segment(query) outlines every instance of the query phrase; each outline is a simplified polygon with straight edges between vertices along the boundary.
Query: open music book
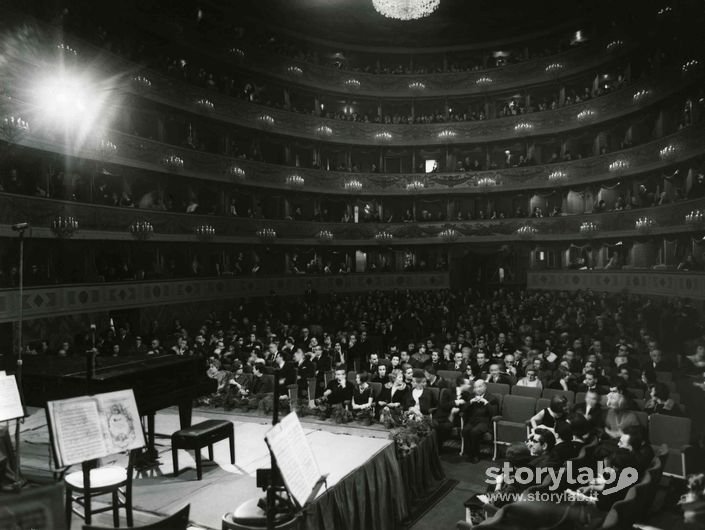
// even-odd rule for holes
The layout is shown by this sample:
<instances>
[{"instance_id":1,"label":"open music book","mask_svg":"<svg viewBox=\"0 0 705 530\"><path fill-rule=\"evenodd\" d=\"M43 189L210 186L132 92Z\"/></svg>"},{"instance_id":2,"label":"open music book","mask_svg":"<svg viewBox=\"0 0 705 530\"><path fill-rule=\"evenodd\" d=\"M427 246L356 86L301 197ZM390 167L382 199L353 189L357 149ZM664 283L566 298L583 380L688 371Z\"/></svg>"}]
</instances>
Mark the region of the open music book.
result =
<instances>
[{"instance_id":1,"label":"open music book","mask_svg":"<svg viewBox=\"0 0 705 530\"><path fill-rule=\"evenodd\" d=\"M304 507L316 497L327 475L321 475L319 467L296 413L292 412L265 434L265 441L274 455L286 488L299 506Z\"/></svg>"},{"instance_id":2,"label":"open music book","mask_svg":"<svg viewBox=\"0 0 705 530\"><path fill-rule=\"evenodd\" d=\"M24 417L25 415L16 379L14 375L8 375L3 372L0 376L0 421L7 421Z\"/></svg>"},{"instance_id":3,"label":"open music book","mask_svg":"<svg viewBox=\"0 0 705 530\"><path fill-rule=\"evenodd\" d=\"M57 468L71 465L125 451L144 447L145 441L133 390L125 390L95 395L48 402L46 412Z\"/></svg>"}]
</instances>

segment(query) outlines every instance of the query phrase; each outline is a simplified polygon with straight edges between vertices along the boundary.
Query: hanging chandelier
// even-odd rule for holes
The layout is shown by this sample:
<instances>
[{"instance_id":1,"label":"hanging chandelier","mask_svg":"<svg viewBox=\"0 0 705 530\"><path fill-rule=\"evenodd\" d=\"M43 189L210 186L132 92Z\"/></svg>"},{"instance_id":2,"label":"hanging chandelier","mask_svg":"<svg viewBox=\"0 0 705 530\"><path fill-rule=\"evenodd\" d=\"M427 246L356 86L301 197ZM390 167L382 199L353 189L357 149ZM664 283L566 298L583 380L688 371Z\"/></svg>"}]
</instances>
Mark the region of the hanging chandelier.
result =
<instances>
[{"instance_id":1,"label":"hanging chandelier","mask_svg":"<svg viewBox=\"0 0 705 530\"><path fill-rule=\"evenodd\" d=\"M439 6L441 0L372 0L373 6L379 13L385 17L404 21L420 19L431 15Z\"/></svg>"}]
</instances>

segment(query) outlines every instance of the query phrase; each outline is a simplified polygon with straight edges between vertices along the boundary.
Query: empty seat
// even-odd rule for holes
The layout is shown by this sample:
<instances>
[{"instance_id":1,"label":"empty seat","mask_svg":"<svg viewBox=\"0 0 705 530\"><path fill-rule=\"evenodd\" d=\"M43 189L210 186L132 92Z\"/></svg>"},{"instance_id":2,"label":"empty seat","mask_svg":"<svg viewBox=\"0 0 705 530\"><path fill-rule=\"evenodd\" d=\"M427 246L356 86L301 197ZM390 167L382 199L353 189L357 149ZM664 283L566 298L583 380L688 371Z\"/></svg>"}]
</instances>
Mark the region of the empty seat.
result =
<instances>
[{"instance_id":1,"label":"empty seat","mask_svg":"<svg viewBox=\"0 0 705 530\"><path fill-rule=\"evenodd\" d=\"M544 398L551 398L556 395L564 395L567 399L570 404L573 404L575 396L573 391L569 391L554 389L543 389L541 397Z\"/></svg>"},{"instance_id":2,"label":"empty seat","mask_svg":"<svg viewBox=\"0 0 705 530\"><path fill-rule=\"evenodd\" d=\"M462 374L458 371L446 370L438 370L437 375L448 381L449 385L456 386L456 382L457 378Z\"/></svg>"},{"instance_id":3,"label":"empty seat","mask_svg":"<svg viewBox=\"0 0 705 530\"><path fill-rule=\"evenodd\" d=\"M541 397L542 388L514 385L511 389L511 394L521 396L527 397L531 397L537 399Z\"/></svg>"},{"instance_id":4,"label":"empty seat","mask_svg":"<svg viewBox=\"0 0 705 530\"><path fill-rule=\"evenodd\" d=\"M544 409L549 407L550 405L550 399L548 398L539 398L536 402L536 407L535 412L537 412Z\"/></svg>"},{"instance_id":5,"label":"empty seat","mask_svg":"<svg viewBox=\"0 0 705 530\"><path fill-rule=\"evenodd\" d=\"M522 442L526 440L527 431L526 426L528 420L533 416L536 405L536 400L529 397L510 395L504 396L501 416L495 417L493 423L494 445L494 454L493 459L497 458L500 445L508 445L514 442Z\"/></svg>"},{"instance_id":6,"label":"empty seat","mask_svg":"<svg viewBox=\"0 0 705 530\"><path fill-rule=\"evenodd\" d=\"M509 394L510 390L510 385L506 384L494 383L487 383L487 391L492 394L497 396L498 395L504 395Z\"/></svg>"},{"instance_id":7,"label":"empty seat","mask_svg":"<svg viewBox=\"0 0 705 530\"><path fill-rule=\"evenodd\" d=\"M659 414L652 414L649 423L649 438L653 446L659 446L664 444L668 446L668 454L663 471L663 475L685 479L688 473L691 448L690 444L692 421L688 418L677 417Z\"/></svg>"},{"instance_id":8,"label":"empty seat","mask_svg":"<svg viewBox=\"0 0 705 530\"><path fill-rule=\"evenodd\" d=\"M630 394L636 398L640 399L644 399L645 395L645 391L643 389L639 388L629 388L627 389Z\"/></svg>"}]
</instances>

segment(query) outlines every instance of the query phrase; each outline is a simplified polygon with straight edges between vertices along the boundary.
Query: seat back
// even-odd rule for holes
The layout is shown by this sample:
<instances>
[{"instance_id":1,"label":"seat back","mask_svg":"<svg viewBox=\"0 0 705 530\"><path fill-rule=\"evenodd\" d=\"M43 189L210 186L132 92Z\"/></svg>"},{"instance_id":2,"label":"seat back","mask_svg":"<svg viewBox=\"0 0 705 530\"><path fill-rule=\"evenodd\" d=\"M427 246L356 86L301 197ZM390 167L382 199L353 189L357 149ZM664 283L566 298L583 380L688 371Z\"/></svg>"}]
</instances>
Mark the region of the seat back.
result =
<instances>
[{"instance_id":1,"label":"seat back","mask_svg":"<svg viewBox=\"0 0 705 530\"><path fill-rule=\"evenodd\" d=\"M486 385L487 387L487 391L496 396L509 394L510 388L509 384L491 383L488 382Z\"/></svg>"},{"instance_id":2,"label":"seat back","mask_svg":"<svg viewBox=\"0 0 705 530\"><path fill-rule=\"evenodd\" d=\"M372 390L372 396L375 401L381 392L383 384L379 382L370 382L369 384Z\"/></svg>"},{"instance_id":3,"label":"seat back","mask_svg":"<svg viewBox=\"0 0 705 530\"><path fill-rule=\"evenodd\" d=\"M631 528L639 515L638 506L636 498L636 487L632 485L629 489L624 499L620 501L615 502L613 506L617 511L619 516L618 518L620 527L627 528Z\"/></svg>"},{"instance_id":4,"label":"seat back","mask_svg":"<svg viewBox=\"0 0 705 530\"><path fill-rule=\"evenodd\" d=\"M567 399L569 404L572 404L574 402L575 396L573 391L569 391L554 389L543 389L541 397L549 399L556 395L564 395Z\"/></svg>"},{"instance_id":5,"label":"seat back","mask_svg":"<svg viewBox=\"0 0 705 530\"><path fill-rule=\"evenodd\" d=\"M534 415L536 404L536 400L529 397L510 395L512 394L504 396L502 408L502 416L504 420L520 423L527 421Z\"/></svg>"},{"instance_id":6,"label":"seat back","mask_svg":"<svg viewBox=\"0 0 705 530\"><path fill-rule=\"evenodd\" d=\"M537 412L544 409L549 407L550 405L550 399L548 398L539 398L536 402L536 407L535 412Z\"/></svg>"},{"instance_id":7,"label":"seat back","mask_svg":"<svg viewBox=\"0 0 705 530\"><path fill-rule=\"evenodd\" d=\"M531 387L515 385L511 389L511 394L520 396L529 397L536 399L540 398L541 396L542 389L537 387Z\"/></svg>"},{"instance_id":8,"label":"seat back","mask_svg":"<svg viewBox=\"0 0 705 530\"><path fill-rule=\"evenodd\" d=\"M645 400L640 398L634 398L633 401L635 405L638 409L639 411L643 411L645 406Z\"/></svg>"},{"instance_id":9,"label":"seat back","mask_svg":"<svg viewBox=\"0 0 705 530\"><path fill-rule=\"evenodd\" d=\"M639 388L627 388L628 392L632 394L635 398L642 399L644 399L645 395L645 391L643 389Z\"/></svg>"},{"instance_id":10,"label":"seat back","mask_svg":"<svg viewBox=\"0 0 705 530\"><path fill-rule=\"evenodd\" d=\"M668 383L673 381L673 376L672 372L668 371L656 371L656 375L657 381Z\"/></svg>"},{"instance_id":11,"label":"seat back","mask_svg":"<svg viewBox=\"0 0 705 530\"><path fill-rule=\"evenodd\" d=\"M461 372L452 370L438 370L437 375L448 381L450 386L455 387L457 378L461 375Z\"/></svg>"},{"instance_id":12,"label":"seat back","mask_svg":"<svg viewBox=\"0 0 705 530\"><path fill-rule=\"evenodd\" d=\"M158 522L143 526L133 526L131 530L186 530L189 524L190 504L189 504L172 515ZM107 527L88 525L83 525L83 530L109 530L113 527Z\"/></svg>"},{"instance_id":13,"label":"seat back","mask_svg":"<svg viewBox=\"0 0 705 530\"><path fill-rule=\"evenodd\" d=\"M639 410L640 411L632 411L636 416L639 422L640 426L644 428L644 429L648 428L649 418L647 413L643 411Z\"/></svg>"},{"instance_id":14,"label":"seat back","mask_svg":"<svg viewBox=\"0 0 705 530\"><path fill-rule=\"evenodd\" d=\"M577 392L575 398L575 402L576 404L580 403L584 403L585 401L586 392Z\"/></svg>"},{"instance_id":15,"label":"seat back","mask_svg":"<svg viewBox=\"0 0 705 530\"><path fill-rule=\"evenodd\" d=\"M335 375L335 372L331 370L332 371L328 371L324 372L324 385L326 385L327 386L330 381L334 379Z\"/></svg>"},{"instance_id":16,"label":"seat back","mask_svg":"<svg viewBox=\"0 0 705 530\"><path fill-rule=\"evenodd\" d=\"M347 372L347 381L354 384L356 381L357 372L353 370Z\"/></svg>"},{"instance_id":17,"label":"seat back","mask_svg":"<svg viewBox=\"0 0 705 530\"><path fill-rule=\"evenodd\" d=\"M430 392L434 395L435 401L437 403L439 403L440 395L440 389L438 388L431 387L427 387Z\"/></svg>"},{"instance_id":18,"label":"seat back","mask_svg":"<svg viewBox=\"0 0 705 530\"><path fill-rule=\"evenodd\" d=\"M692 423L692 419L658 414L653 414L650 419L649 430L649 435L651 444L656 445L666 444L671 449L679 449L690 443Z\"/></svg>"},{"instance_id":19,"label":"seat back","mask_svg":"<svg viewBox=\"0 0 705 530\"><path fill-rule=\"evenodd\" d=\"M312 378L308 378L307 382L308 400L314 400L316 396L317 383L317 379L314 377L310 377Z\"/></svg>"}]
</instances>

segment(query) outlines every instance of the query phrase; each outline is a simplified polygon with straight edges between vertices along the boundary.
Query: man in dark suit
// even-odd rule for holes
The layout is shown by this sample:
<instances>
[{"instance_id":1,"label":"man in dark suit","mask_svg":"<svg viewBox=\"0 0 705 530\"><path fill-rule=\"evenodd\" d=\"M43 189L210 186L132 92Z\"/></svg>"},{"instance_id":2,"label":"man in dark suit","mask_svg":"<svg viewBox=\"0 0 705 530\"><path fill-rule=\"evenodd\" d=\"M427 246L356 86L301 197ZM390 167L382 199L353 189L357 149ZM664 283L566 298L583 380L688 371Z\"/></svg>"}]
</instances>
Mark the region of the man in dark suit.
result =
<instances>
[{"instance_id":1,"label":"man in dark suit","mask_svg":"<svg viewBox=\"0 0 705 530\"><path fill-rule=\"evenodd\" d=\"M590 369L585 372L583 382L579 384L576 388L576 392L586 392L586 393L591 391L596 392L601 395L607 393L608 389L603 386L599 385L598 376L594 370Z\"/></svg>"},{"instance_id":2,"label":"man in dark suit","mask_svg":"<svg viewBox=\"0 0 705 530\"><path fill-rule=\"evenodd\" d=\"M527 444L533 458L528 465L536 469L555 468L560 467L561 463L553 452L556 442L554 434L548 429L539 427L532 432L527 440Z\"/></svg>"},{"instance_id":3,"label":"man in dark suit","mask_svg":"<svg viewBox=\"0 0 705 530\"><path fill-rule=\"evenodd\" d=\"M293 359L294 357L293 365L296 370L296 377L299 390L299 395L306 396L308 388L308 379L315 377L315 368L311 360L306 356L301 348L297 348L294 352Z\"/></svg>"},{"instance_id":4,"label":"man in dark suit","mask_svg":"<svg viewBox=\"0 0 705 530\"><path fill-rule=\"evenodd\" d=\"M274 389L273 380L272 376L265 377L263 371L263 362L259 362L254 364L252 371L253 377L252 388L251 395L259 398L269 393L272 393Z\"/></svg>"},{"instance_id":5,"label":"man in dark suit","mask_svg":"<svg viewBox=\"0 0 705 530\"><path fill-rule=\"evenodd\" d=\"M440 392L440 390L449 386L447 381L441 377L437 375L436 369L431 365L427 365L424 370L424 374L427 380L427 386L430 388L438 388Z\"/></svg>"},{"instance_id":6,"label":"man in dark suit","mask_svg":"<svg viewBox=\"0 0 705 530\"><path fill-rule=\"evenodd\" d=\"M413 386L412 390L408 395L408 401L404 405L404 409L413 409L424 415L429 415L433 409L437 408L438 404L438 399L436 393L427 388L427 381L423 370L415 369L413 373Z\"/></svg>"},{"instance_id":7,"label":"man in dark suit","mask_svg":"<svg viewBox=\"0 0 705 530\"><path fill-rule=\"evenodd\" d=\"M643 365L642 368L644 370L651 370L655 372L666 372L672 369L671 365L663 359L663 355L661 350L657 349L652 349L649 353L650 360Z\"/></svg>"},{"instance_id":8,"label":"man in dark suit","mask_svg":"<svg viewBox=\"0 0 705 530\"><path fill-rule=\"evenodd\" d=\"M489 374L487 375L486 382L490 383L503 384L511 385L512 381L510 377L505 373L500 372L500 365L496 363L492 363L489 368Z\"/></svg>"},{"instance_id":9,"label":"man in dark suit","mask_svg":"<svg viewBox=\"0 0 705 530\"><path fill-rule=\"evenodd\" d=\"M443 451L444 442L450 438L452 433L453 427L458 423L459 413L459 409L455 402L456 397L456 391L446 388L440 390L439 402L438 407L433 416L433 421L436 432L439 452Z\"/></svg>"},{"instance_id":10,"label":"man in dark suit","mask_svg":"<svg viewBox=\"0 0 705 530\"><path fill-rule=\"evenodd\" d=\"M464 360L461 352L456 352L453 360L447 363L446 369L452 371L456 371L464 373L466 368L466 364Z\"/></svg>"},{"instance_id":11,"label":"man in dark suit","mask_svg":"<svg viewBox=\"0 0 705 530\"><path fill-rule=\"evenodd\" d=\"M463 434L465 445L465 450L467 458L473 463L479 462L480 450L480 445L484 435L490 431L493 417L497 415L499 410L499 403L496 397L488 393L485 381L479 380L475 380L473 387L474 396L464 406L461 412L464 421Z\"/></svg>"},{"instance_id":12,"label":"man in dark suit","mask_svg":"<svg viewBox=\"0 0 705 530\"><path fill-rule=\"evenodd\" d=\"M586 393L585 402L576 404L573 408L573 413L582 415L588 422L593 430L601 429L604 425L604 419L605 413L600 401L600 395L596 390L591 390Z\"/></svg>"}]
</instances>

